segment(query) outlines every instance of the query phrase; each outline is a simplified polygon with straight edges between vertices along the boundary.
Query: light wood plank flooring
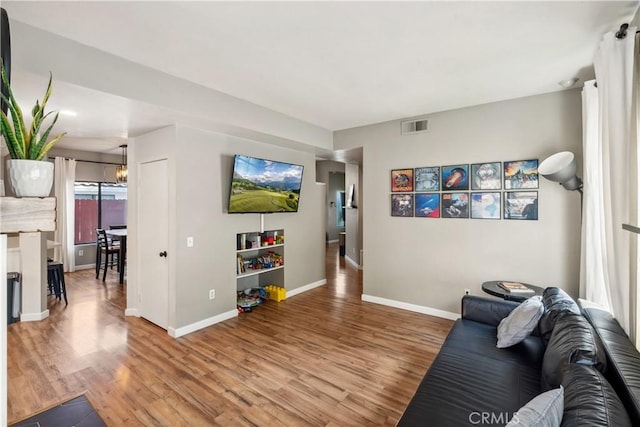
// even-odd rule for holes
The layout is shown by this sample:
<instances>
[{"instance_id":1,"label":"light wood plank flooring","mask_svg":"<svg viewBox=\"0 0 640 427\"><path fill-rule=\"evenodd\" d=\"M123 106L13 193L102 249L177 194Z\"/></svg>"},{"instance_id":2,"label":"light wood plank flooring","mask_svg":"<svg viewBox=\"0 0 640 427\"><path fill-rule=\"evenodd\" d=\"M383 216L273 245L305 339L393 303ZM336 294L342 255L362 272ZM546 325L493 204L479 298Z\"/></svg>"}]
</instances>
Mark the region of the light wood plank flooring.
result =
<instances>
[{"instance_id":1,"label":"light wood plank flooring","mask_svg":"<svg viewBox=\"0 0 640 427\"><path fill-rule=\"evenodd\" d=\"M142 319L124 317L125 291L117 282L117 272L109 272L106 283L95 279L91 269L66 275L70 303L67 307L50 299L51 317L41 322L18 323L8 326L8 418L12 423L84 392L108 426L336 426L395 425L451 327L451 321L360 301L363 275L338 256L337 244L327 247L327 284L279 303L269 302L254 311L175 340L163 330Z\"/></svg>"}]
</instances>

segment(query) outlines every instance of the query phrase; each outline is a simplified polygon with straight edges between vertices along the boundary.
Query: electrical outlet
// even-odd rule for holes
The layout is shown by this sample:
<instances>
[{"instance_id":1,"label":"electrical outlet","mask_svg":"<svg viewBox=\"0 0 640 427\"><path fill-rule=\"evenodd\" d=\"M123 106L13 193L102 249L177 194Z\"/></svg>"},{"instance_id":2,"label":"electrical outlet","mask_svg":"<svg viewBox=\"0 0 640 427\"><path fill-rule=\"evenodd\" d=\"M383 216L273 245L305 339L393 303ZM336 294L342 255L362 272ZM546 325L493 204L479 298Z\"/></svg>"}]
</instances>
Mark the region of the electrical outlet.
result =
<instances>
[{"instance_id":1,"label":"electrical outlet","mask_svg":"<svg viewBox=\"0 0 640 427\"><path fill-rule=\"evenodd\" d=\"M188 236L190 237L187 237L187 247L193 247L194 245L194 238L192 236Z\"/></svg>"},{"instance_id":2,"label":"electrical outlet","mask_svg":"<svg viewBox=\"0 0 640 427\"><path fill-rule=\"evenodd\" d=\"M84 254L84 250L80 249L78 252L78 254L81 258Z\"/></svg>"},{"instance_id":3,"label":"electrical outlet","mask_svg":"<svg viewBox=\"0 0 640 427\"><path fill-rule=\"evenodd\" d=\"M467 289L464 289L464 293L465 295L469 295L471 294L471 290L469 288L465 288Z\"/></svg>"},{"instance_id":4,"label":"electrical outlet","mask_svg":"<svg viewBox=\"0 0 640 427\"><path fill-rule=\"evenodd\" d=\"M215 299L215 289L211 289L210 291L209 289L209 299L211 300Z\"/></svg>"}]
</instances>

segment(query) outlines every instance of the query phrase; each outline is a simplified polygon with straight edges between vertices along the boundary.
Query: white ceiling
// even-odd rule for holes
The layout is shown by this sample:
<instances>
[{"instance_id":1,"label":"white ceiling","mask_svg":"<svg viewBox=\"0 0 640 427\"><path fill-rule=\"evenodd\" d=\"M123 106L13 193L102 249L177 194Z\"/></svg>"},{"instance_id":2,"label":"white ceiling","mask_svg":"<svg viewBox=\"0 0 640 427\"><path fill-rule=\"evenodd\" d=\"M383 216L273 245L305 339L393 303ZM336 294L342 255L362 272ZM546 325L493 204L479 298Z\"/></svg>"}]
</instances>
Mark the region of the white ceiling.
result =
<instances>
[{"instance_id":1,"label":"white ceiling","mask_svg":"<svg viewBox=\"0 0 640 427\"><path fill-rule=\"evenodd\" d=\"M639 6L637 1L523 2L68 2L2 2L11 18L167 73L332 130L336 130L485 103L562 90L558 81L578 76L582 82L593 77L592 59L601 35L630 20ZM115 147L123 137L171 123L171 111L63 83L57 83L50 107L63 110L67 101L77 107L84 99L94 113L79 120L61 117L57 131L67 130L72 137L110 138ZM16 85L34 99L41 96L47 81L15 73Z\"/></svg>"}]
</instances>

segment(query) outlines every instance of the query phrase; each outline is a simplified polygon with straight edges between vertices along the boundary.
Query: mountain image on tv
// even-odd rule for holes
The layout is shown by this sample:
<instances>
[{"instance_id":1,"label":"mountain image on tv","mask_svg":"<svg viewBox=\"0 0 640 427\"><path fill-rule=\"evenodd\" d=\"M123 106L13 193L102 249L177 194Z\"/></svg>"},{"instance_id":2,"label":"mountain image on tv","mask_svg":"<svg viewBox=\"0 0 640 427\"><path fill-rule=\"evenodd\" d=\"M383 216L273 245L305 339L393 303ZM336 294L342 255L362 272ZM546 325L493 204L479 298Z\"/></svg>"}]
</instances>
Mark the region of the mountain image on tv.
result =
<instances>
[{"instance_id":1,"label":"mountain image on tv","mask_svg":"<svg viewBox=\"0 0 640 427\"><path fill-rule=\"evenodd\" d=\"M260 213L283 212L298 212L298 207L302 180L303 166L244 156L236 155L235 160L229 200L229 213Z\"/></svg>"}]
</instances>

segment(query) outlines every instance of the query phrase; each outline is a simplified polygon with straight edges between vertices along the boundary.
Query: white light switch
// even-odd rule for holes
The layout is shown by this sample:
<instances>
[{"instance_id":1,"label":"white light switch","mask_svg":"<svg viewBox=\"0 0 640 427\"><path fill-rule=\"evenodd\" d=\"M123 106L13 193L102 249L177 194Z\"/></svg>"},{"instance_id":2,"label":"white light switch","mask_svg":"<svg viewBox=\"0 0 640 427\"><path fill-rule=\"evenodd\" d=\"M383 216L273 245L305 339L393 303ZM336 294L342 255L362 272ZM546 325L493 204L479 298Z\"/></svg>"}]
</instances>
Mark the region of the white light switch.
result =
<instances>
[{"instance_id":1,"label":"white light switch","mask_svg":"<svg viewBox=\"0 0 640 427\"><path fill-rule=\"evenodd\" d=\"M194 245L194 240L192 236L188 236L190 237L187 237L187 247L193 247Z\"/></svg>"}]
</instances>

